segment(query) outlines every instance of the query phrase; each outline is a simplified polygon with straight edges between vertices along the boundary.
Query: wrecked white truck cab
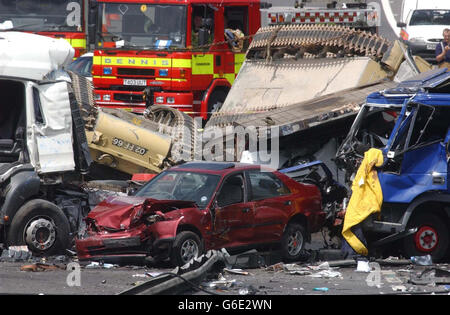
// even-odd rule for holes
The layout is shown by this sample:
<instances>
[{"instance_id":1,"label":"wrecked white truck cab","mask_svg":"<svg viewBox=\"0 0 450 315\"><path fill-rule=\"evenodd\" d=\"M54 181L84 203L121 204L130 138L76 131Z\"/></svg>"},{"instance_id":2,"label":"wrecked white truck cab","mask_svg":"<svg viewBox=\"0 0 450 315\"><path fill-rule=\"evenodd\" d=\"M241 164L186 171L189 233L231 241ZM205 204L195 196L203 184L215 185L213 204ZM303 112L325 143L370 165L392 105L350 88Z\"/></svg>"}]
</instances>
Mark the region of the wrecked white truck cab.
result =
<instances>
[{"instance_id":1,"label":"wrecked white truck cab","mask_svg":"<svg viewBox=\"0 0 450 315\"><path fill-rule=\"evenodd\" d=\"M63 39L54 39L38 35L13 32L0 32L0 242L9 245L27 245L32 252L40 254L51 254L68 247L73 234L77 232L82 219L89 209L87 195L75 185L70 184L77 182L81 174L87 172L90 162L90 158L78 105L71 90L70 77L62 68L73 59L74 49Z\"/></svg>"}]
</instances>

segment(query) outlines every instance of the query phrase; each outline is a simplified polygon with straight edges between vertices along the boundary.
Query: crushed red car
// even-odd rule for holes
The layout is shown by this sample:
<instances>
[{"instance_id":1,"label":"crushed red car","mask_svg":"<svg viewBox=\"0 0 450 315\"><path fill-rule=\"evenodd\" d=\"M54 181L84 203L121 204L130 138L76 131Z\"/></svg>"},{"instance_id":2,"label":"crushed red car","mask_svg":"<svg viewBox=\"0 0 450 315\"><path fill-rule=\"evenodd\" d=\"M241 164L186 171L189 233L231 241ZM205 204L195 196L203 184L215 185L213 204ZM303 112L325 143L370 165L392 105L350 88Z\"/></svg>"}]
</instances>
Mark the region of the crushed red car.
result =
<instances>
[{"instance_id":1,"label":"crushed red car","mask_svg":"<svg viewBox=\"0 0 450 315\"><path fill-rule=\"evenodd\" d=\"M314 185L299 183L280 172L261 169L260 166L235 163L205 162L190 162L162 172L137 191L134 196L118 197L110 197L99 204L85 217L87 228L85 234L76 240L77 253L80 260L99 260L119 263L131 258L150 258L156 260L163 260L169 258L174 265L183 265L208 250L226 248L232 252L270 246L278 246L285 260L290 261L298 259L306 242L310 240L310 234L319 230L325 222L325 214L322 210L320 189Z\"/></svg>"}]
</instances>

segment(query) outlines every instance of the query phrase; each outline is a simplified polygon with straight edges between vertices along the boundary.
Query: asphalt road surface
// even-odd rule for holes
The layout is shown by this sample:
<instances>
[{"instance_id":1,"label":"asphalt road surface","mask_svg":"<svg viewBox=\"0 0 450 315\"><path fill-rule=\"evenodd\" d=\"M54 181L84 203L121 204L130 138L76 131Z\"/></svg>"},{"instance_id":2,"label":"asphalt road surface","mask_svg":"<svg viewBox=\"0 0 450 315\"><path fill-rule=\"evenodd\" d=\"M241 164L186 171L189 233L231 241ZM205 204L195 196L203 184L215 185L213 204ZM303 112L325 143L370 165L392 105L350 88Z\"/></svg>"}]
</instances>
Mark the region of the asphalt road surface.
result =
<instances>
[{"instance_id":1,"label":"asphalt road surface","mask_svg":"<svg viewBox=\"0 0 450 315\"><path fill-rule=\"evenodd\" d=\"M436 283L431 275L425 283L419 284L409 282L414 277L437 268L442 271L450 270L448 264L425 266L414 265L406 260L371 261L370 272L361 272L355 260L351 265L345 264L331 265L342 260L340 250L324 249L321 233L313 234L312 242L306 246L305 261L283 264L276 255L263 255L264 260L258 266L250 265L240 256L229 257L229 269L222 269L213 273L212 277L189 289L176 294L184 296L204 296L208 295L259 296L326 295L341 295L448 294L448 288L443 284ZM10 294L19 295L23 294L38 295L116 295L165 272L169 272L174 269L168 265L148 266L127 266L107 265L101 266L85 263L81 267L76 261L66 257L57 257L44 261L34 258L28 261L10 262L0 262L0 295Z\"/></svg>"},{"instance_id":2,"label":"asphalt road surface","mask_svg":"<svg viewBox=\"0 0 450 315\"><path fill-rule=\"evenodd\" d=\"M444 286L415 285L407 283L411 273L420 273L427 267L407 265L398 267L387 266L380 266L380 281L377 285L369 282L376 277L369 273L355 271L357 266L336 268L331 271L313 271L295 274L292 270L285 270L279 266L275 267L248 269L241 269L248 274L240 275L225 271L220 277L202 282L200 286L205 292L194 289L186 291L181 295L328 295L363 295L407 293L414 294L426 292L441 292L446 290ZM136 266L90 269L81 268L81 277L79 283L71 282L71 271L66 270L60 265L62 269L39 271L21 271L21 267L29 265L24 262L0 263L0 295L8 294L19 295L23 294L38 295L116 295L144 281L151 279L152 275L170 271L173 269L134 267ZM298 264L302 267L308 268L308 264Z\"/></svg>"}]
</instances>

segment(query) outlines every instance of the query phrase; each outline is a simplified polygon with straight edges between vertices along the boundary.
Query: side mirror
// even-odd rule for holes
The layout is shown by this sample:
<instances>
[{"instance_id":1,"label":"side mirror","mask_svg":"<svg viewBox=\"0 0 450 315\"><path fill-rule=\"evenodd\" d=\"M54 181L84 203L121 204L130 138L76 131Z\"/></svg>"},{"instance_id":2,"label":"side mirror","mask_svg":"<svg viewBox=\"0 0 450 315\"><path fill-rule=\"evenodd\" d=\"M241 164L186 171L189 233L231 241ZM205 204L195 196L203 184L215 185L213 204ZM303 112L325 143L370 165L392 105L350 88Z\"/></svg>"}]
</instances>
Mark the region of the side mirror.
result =
<instances>
[{"instance_id":1,"label":"side mirror","mask_svg":"<svg viewBox=\"0 0 450 315\"><path fill-rule=\"evenodd\" d=\"M402 22L397 22L397 27L403 28L406 27L406 23Z\"/></svg>"}]
</instances>

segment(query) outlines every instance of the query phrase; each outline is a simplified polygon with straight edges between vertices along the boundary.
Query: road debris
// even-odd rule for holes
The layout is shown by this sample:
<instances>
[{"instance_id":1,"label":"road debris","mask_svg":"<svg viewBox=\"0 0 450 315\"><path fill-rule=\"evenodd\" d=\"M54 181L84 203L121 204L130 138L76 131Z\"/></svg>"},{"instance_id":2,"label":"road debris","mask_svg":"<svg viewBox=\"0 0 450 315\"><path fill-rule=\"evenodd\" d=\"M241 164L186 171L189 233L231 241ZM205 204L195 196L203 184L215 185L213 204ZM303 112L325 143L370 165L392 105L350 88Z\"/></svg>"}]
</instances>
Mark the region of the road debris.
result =
<instances>
[{"instance_id":1,"label":"road debris","mask_svg":"<svg viewBox=\"0 0 450 315\"><path fill-rule=\"evenodd\" d=\"M259 268L266 265L269 259L265 259L265 258L262 254L255 250L250 250L250 251L239 254L229 258L227 262L230 268L245 269L250 269Z\"/></svg>"},{"instance_id":2,"label":"road debris","mask_svg":"<svg viewBox=\"0 0 450 315\"><path fill-rule=\"evenodd\" d=\"M173 270L162 274L147 281L119 293L119 295L130 295L143 294L147 295L164 294L176 294L191 289L191 290L204 291L211 294L211 292L202 288L199 284L211 274L218 274L220 270L224 268L226 264L226 259L230 255L224 250L220 251L210 250L207 253L191 261L182 267L177 267ZM224 282L221 284L233 283L232 282ZM222 279L218 281L228 281Z\"/></svg>"},{"instance_id":3,"label":"road debris","mask_svg":"<svg viewBox=\"0 0 450 315\"><path fill-rule=\"evenodd\" d=\"M64 266L53 265L42 263L35 263L33 264L25 265L20 268L21 271L27 271L36 272L47 271L62 270L66 270L66 267Z\"/></svg>"},{"instance_id":4,"label":"road debris","mask_svg":"<svg viewBox=\"0 0 450 315\"><path fill-rule=\"evenodd\" d=\"M239 295L254 295L260 291L252 285L248 286L250 287L239 289Z\"/></svg>"},{"instance_id":5,"label":"road debris","mask_svg":"<svg viewBox=\"0 0 450 315\"><path fill-rule=\"evenodd\" d=\"M32 252L28 250L28 246L11 246L7 249L3 250L0 260L2 262L14 262L27 261L32 258Z\"/></svg>"},{"instance_id":6,"label":"road debris","mask_svg":"<svg viewBox=\"0 0 450 315\"><path fill-rule=\"evenodd\" d=\"M313 291L316 291L325 292L329 291L329 288L325 287L316 287L318 288L314 288Z\"/></svg>"},{"instance_id":7,"label":"road debris","mask_svg":"<svg viewBox=\"0 0 450 315\"><path fill-rule=\"evenodd\" d=\"M248 275L249 275L251 274L247 271L242 270L244 269L234 269L224 268L223 271L231 274Z\"/></svg>"},{"instance_id":8,"label":"road debris","mask_svg":"<svg viewBox=\"0 0 450 315\"><path fill-rule=\"evenodd\" d=\"M429 266L433 265L432 259L431 255L427 255L423 256L412 256L411 258L411 262L416 265L423 266Z\"/></svg>"},{"instance_id":9,"label":"road debris","mask_svg":"<svg viewBox=\"0 0 450 315\"><path fill-rule=\"evenodd\" d=\"M323 270L316 273L309 275L310 277L317 278L327 278L325 279L332 278L342 278L342 274L341 273L337 271L327 270Z\"/></svg>"},{"instance_id":10,"label":"road debris","mask_svg":"<svg viewBox=\"0 0 450 315\"><path fill-rule=\"evenodd\" d=\"M392 290L395 291L406 292L407 290L407 288L403 285L399 285L395 286L392 286Z\"/></svg>"},{"instance_id":11,"label":"road debris","mask_svg":"<svg viewBox=\"0 0 450 315\"><path fill-rule=\"evenodd\" d=\"M356 272L365 272L367 273L371 271L371 267L369 265L369 261L365 259L361 259L363 260L357 260L357 267Z\"/></svg>"},{"instance_id":12,"label":"road debris","mask_svg":"<svg viewBox=\"0 0 450 315\"><path fill-rule=\"evenodd\" d=\"M153 278L156 277L160 276L163 272L148 272L145 274Z\"/></svg>"},{"instance_id":13,"label":"road debris","mask_svg":"<svg viewBox=\"0 0 450 315\"><path fill-rule=\"evenodd\" d=\"M211 288L218 290L228 290L232 288L235 285L236 281L235 279L228 280L224 278L223 279L215 281L210 282L208 283L208 287Z\"/></svg>"},{"instance_id":14,"label":"road debris","mask_svg":"<svg viewBox=\"0 0 450 315\"><path fill-rule=\"evenodd\" d=\"M301 266L297 264L289 264L279 263L268 267L264 269L272 272L284 272L292 275L309 276L315 278L338 278L343 277L341 273L334 270L338 268L331 268L328 263L323 263L317 266Z\"/></svg>"},{"instance_id":15,"label":"road debris","mask_svg":"<svg viewBox=\"0 0 450 315\"><path fill-rule=\"evenodd\" d=\"M404 282L398 277L397 278L397 273L392 270L381 270L381 275L386 282L392 284L400 284Z\"/></svg>"},{"instance_id":16,"label":"road debris","mask_svg":"<svg viewBox=\"0 0 450 315\"><path fill-rule=\"evenodd\" d=\"M412 274L409 282L416 285L432 285L432 286L444 284L450 284L450 272L446 270L440 268L434 267L430 267L432 268L427 268L417 275Z\"/></svg>"},{"instance_id":17,"label":"road debris","mask_svg":"<svg viewBox=\"0 0 450 315\"><path fill-rule=\"evenodd\" d=\"M96 262L92 262L84 267L87 269L110 269L116 267L117 267L117 265L105 263Z\"/></svg>"}]
</instances>

